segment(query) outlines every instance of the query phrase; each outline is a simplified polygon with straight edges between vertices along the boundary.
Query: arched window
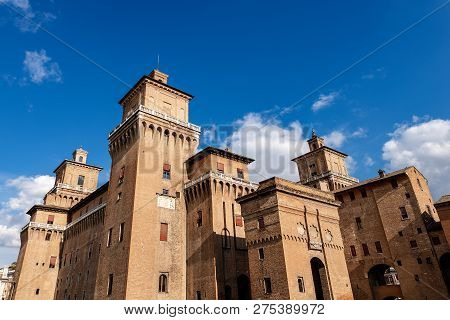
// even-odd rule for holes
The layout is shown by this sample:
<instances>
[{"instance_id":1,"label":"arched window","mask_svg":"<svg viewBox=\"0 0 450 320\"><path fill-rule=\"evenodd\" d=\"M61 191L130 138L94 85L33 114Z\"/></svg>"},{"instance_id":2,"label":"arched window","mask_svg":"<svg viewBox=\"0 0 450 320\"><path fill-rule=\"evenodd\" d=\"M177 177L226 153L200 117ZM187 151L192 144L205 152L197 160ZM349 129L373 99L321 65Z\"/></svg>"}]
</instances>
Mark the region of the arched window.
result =
<instances>
[{"instance_id":1,"label":"arched window","mask_svg":"<svg viewBox=\"0 0 450 320\"><path fill-rule=\"evenodd\" d=\"M168 278L166 274L161 274L159 278L159 292L162 293L167 293L168 291Z\"/></svg>"}]
</instances>

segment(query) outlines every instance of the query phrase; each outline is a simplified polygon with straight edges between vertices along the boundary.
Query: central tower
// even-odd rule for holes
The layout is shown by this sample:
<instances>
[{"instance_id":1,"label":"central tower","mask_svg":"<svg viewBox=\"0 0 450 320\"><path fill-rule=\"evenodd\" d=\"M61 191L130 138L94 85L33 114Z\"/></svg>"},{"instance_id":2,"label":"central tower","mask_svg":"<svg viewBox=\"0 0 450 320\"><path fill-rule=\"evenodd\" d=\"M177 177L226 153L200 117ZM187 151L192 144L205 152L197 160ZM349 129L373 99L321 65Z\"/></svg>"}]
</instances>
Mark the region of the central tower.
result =
<instances>
[{"instance_id":1,"label":"central tower","mask_svg":"<svg viewBox=\"0 0 450 320\"><path fill-rule=\"evenodd\" d=\"M122 123L109 134L109 151L112 159L112 163L108 195L108 203L103 236L98 273L95 299L186 299L186 212L183 188L186 177L185 162L196 150L201 128L188 122L188 105L193 96L168 84L168 75L154 69L150 74L142 77L125 95L119 102L123 108Z\"/></svg>"}]
</instances>

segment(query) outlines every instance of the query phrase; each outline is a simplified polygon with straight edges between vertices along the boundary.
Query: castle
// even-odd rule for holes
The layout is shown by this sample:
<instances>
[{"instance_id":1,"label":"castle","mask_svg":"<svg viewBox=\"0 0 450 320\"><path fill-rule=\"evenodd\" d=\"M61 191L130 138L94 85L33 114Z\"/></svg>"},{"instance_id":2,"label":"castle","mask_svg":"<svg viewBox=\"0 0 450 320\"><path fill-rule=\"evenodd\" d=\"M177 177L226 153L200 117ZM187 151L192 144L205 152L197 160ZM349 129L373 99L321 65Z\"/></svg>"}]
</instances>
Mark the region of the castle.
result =
<instances>
[{"instance_id":1,"label":"castle","mask_svg":"<svg viewBox=\"0 0 450 320\"><path fill-rule=\"evenodd\" d=\"M33 206L28 212L31 221L23 228L13 290L14 299L397 299L447 299L450 285L450 256L448 242L436 211L425 178L413 167L387 174L381 171L378 177L361 182L349 175L345 162L346 154L326 146L325 141L314 132L309 142L310 152L292 160L298 165L300 181L296 183L275 177L256 184L250 181L248 167L254 160L227 150L209 147L197 152L201 128L189 122L189 103L193 96L168 84L168 75L156 69L138 81L119 102L123 109L122 122L108 135L109 151L112 162L109 182L97 188L100 167L87 163L88 152L80 148L74 151L72 159L63 161L55 170L55 186L45 195L43 204Z\"/></svg>"}]
</instances>

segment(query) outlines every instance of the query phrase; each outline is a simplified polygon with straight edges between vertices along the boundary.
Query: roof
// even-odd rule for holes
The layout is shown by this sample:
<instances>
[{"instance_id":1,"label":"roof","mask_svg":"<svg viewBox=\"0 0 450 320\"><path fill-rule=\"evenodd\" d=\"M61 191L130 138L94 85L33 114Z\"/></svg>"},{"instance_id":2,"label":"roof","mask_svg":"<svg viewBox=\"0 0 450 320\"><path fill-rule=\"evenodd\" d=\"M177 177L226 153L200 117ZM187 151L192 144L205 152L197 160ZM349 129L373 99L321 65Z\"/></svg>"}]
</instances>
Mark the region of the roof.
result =
<instances>
[{"instance_id":1,"label":"roof","mask_svg":"<svg viewBox=\"0 0 450 320\"><path fill-rule=\"evenodd\" d=\"M216 155L233 160L241 162L247 164L254 162L254 159L253 159L225 150L210 146L208 146L196 154L190 157L186 162L189 163L200 160L201 159L205 157L209 154L213 154Z\"/></svg>"},{"instance_id":2,"label":"roof","mask_svg":"<svg viewBox=\"0 0 450 320\"><path fill-rule=\"evenodd\" d=\"M339 154L343 156L343 157L347 157L348 155L344 153L334 149L327 146L323 146L319 148L312 151L308 152L293 159L290 161L295 161L295 160L303 158L311 154L316 153L321 150L328 150Z\"/></svg>"},{"instance_id":3,"label":"roof","mask_svg":"<svg viewBox=\"0 0 450 320\"><path fill-rule=\"evenodd\" d=\"M107 191L108 190L109 182L110 181L108 181L86 197L84 198L72 207L69 211L72 212L76 211L78 209L90 201L98 196L98 195L103 193Z\"/></svg>"},{"instance_id":4,"label":"roof","mask_svg":"<svg viewBox=\"0 0 450 320\"><path fill-rule=\"evenodd\" d=\"M91 165L79 162L71 160L66 159L62 161L53 172L56 173L59 169L62 166L67 162L73 164L86 167L95 169L99 171L103 170L103 168L98 166Z\"/></svg>"},{"instance_id":5,"label":"roof","mask_svg":"<svg viewBox=\"0 0 450 320\"><path fill-rule=\"evenodd\" d=\"M31 216L35 211L40 210L44 211L61 212L68 212L68 209L57 206L49 205L38 204L34 205L25 213Z\"/></svg>"},{"instance_id":6,"label":"roof","mask_svg":"<svg viewBox=\"0 0 450 320\"><path fill-rule=\"evenodd\" d=\"M158 84L164 86L168 87L170 89L174 90L190 97L191 99L195 97L194 96L188 93L176 88L171 86L167 84L156 80L152 78L148 75L143 75L130 90L126 93L124 95L119 101L119 104L123 104L122 103L128 96L131 93L145 80L149 80L150 81Z\"/></svg>"},{"instance_id":7,"label":"roof","mask_svg":"<svg viewBox=\"0 0 450 320\"><path fill-rule=\"evenodd\" d=\"M363 186L366 185L374 183L394 177L399 175L406 174L406 171L411 168L415 168L411 166L412 167L407 167L403 169L391 172L391 173L386 174L382 177L379 176L374 178L368 179L352 185L336 190L335 193L338 193L358 188Z\"/></svg>"},{"instance_id":8,"label":"roof","mask_svg":"<svg viewBox=\"0 0 450 320\"><path fill-rule=\"evenodd\" d=\"M444 195L440 197L440 199L435 202L435 205L444 204L450 202L450 195Z\"/></svg>"}]
</instances>

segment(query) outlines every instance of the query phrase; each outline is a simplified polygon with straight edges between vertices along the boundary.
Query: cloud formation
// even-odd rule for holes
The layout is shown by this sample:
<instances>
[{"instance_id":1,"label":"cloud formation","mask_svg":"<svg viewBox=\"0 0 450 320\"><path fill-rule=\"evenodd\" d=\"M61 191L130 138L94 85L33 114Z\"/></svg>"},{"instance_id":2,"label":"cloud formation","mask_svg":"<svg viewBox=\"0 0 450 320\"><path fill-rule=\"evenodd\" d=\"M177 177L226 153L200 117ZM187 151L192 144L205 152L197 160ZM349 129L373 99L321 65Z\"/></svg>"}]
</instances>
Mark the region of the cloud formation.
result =
<instances>
[{"instance_id":1,"label":"cloud formation","mask_svg":"<svg viewBox=\"0 0 450 320\"><path fill-rule=\"evenodd\" d=\"M398 127L391 135L391 139L384 144L383 149L383 158L387 163L388 169L394 170L414 165L423 173L428 180L433 197L436 199L442 195L450 193L450 181L448 178L450 174L450 120L436 119L418 123L418 119L414 119L416 122L412 124L404 124Z\"/></svg>"},{"instance_id":2,"label":"cloud formation","mask_svg":"<svg viewBox=\"0 0 450 320\"><path fill-rule=\"evenodd\" d=\"M44 49L39 50L41 51L25 51L25 58L23 62L23 67L30 81L34 83L39 84L45 81L58 82L62 82L62 73L59 67L58 63L50 61L53 60L49 57Z\"/></svg>"},{"instance_id":3,"label":"cloud formation","mask_svg":"<svg viewBox=\"0 0 450 320\"><path fill-rule=\"evenodd\" d=\"M339 95L338 92L332 92L328 94L320 94L318 99L312 104L312 111L316 112L317 111L324 108L329 106L334 103L338 96Z\"/></svg>"},{"instance_id":4,"label":"cloud formation","mask_svg":"<svg viewBox=\"0 0 450 320\"><path fill-rule=\"evenodd\" d=\"M40 175L36 176L20 176L14 179L10 179L6 181L2 189L13 192L13 195L5 201L0 203L0 246L20 246L19 234L20 230L26 223L28 219L25 213L30 207L37 203L41 203L44 195L50 190L54 183L54 177L46 175Z\"/></svg>"},{"instance_id":5,"label":"cloud formation","mask_svg":"<svg viewBox=\"0 0 450 320\"><path fill-rule=\"evenodd\" d=\"M27 32L36 33L43 24L51 21L57 18L52 13L39 11L34 10L28 0L0 0L0 4L3 4L10 8L15 14L14 25L22 32Z\"/></svg>"},{"instance_id":6,"label":"cloud formation","mask_svg":"<svg viewBox=\"0 0 450 320\"><path fill-rule=\"evenodd\" d=\"M325 143L326 145L334 148L338 148L341 147L347 138L343 132L339 130L334 130L329 134L323 137L325 139Z\"/></svg>"}]
</instances>

